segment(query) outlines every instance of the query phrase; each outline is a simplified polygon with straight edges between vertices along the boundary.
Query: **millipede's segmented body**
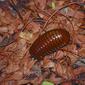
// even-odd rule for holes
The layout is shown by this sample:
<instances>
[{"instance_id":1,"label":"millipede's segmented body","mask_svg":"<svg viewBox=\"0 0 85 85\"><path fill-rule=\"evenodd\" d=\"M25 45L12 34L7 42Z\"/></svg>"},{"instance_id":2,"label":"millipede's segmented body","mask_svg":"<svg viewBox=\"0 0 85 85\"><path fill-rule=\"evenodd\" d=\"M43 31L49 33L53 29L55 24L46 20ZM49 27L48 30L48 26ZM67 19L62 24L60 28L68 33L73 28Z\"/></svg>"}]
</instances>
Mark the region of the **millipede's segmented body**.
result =
<instances>
[{"instance_id":1,"label":"millipede's segmented body","mask_svg":"<svg viewBox=\"0 0 85 85\"><path fill-rule=\"evenodd\" d=\"M34 42L30 48L29 51L32 57L33 57L39 60L43 58L45 56L52 53L61 48L68 44L70 40L70 36L69 32L68 32L64 29L55 29L50 31L49 31L39 36Z\"/></svg>"}]
</instances>

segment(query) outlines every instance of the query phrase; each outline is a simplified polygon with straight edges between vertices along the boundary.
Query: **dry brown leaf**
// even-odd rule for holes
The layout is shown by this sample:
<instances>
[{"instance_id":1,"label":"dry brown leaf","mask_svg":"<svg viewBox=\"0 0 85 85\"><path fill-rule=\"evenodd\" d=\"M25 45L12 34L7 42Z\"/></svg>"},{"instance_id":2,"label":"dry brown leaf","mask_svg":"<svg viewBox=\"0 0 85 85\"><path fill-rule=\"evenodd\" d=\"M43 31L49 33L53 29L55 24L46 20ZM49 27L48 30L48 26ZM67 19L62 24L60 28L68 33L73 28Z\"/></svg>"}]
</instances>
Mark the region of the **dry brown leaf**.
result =
<instances>
[{"instance_id":1,"label":"dry brown leaf","mask_svg":"<svg viewBox=\"0 0 85 85\"><path fill-rule=\"evenodd\" d=\"M46 6L46 0L36 0L38 1L39 9L44 10Z\"/></svg>"},{"instance_id":2,"label":"dry brown leaf","mask_svg":"<svg viewBox=\"0 0 85 85\"><path fill-rule=\"evenodd\" d=\"M82 55L80 56L85 57L85 48L81 48L79 51L79 55Z\"/></svg>"}]
</instances>

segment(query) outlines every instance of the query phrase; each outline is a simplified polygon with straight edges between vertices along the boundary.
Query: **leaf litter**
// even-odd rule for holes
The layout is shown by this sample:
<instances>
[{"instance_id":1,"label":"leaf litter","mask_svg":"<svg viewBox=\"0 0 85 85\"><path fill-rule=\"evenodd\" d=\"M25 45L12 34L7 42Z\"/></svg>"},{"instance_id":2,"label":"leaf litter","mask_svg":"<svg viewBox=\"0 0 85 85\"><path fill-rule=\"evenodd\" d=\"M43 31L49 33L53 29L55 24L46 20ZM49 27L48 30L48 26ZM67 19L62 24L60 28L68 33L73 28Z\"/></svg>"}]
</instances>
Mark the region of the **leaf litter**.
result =
<instances>
[{"instance_id":1,"label":"leaf litter","mask_svg":"<svg viewBox=\"0 0 85 85\"><path fill-rule=\"evenodd\" d=\"M83 0L0 0L0 85L42 85L46 80L49 84L51 83L55 85L69 85L78 84L76 83L83 85L85 84L85 76L83 75L85 72L85 1ZM44 59L40 61L37 61L32 58L29 52L29 48L38 37L39 36L49 30L54 29L65 29L70 32L72 42L67 46L59 50L54 53L44 57Z\"/></svg>"}]
</instances>

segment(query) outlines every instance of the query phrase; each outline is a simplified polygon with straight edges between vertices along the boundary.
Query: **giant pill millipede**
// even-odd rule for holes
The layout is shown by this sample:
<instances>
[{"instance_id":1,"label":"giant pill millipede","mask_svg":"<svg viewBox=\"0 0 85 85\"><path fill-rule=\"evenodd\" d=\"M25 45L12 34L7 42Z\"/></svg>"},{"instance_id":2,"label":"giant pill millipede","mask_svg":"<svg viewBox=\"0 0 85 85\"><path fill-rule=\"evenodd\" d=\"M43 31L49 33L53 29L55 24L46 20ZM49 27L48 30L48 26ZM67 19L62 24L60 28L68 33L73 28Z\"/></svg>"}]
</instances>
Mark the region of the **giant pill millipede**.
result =
<instances>
[{"instance_id":1,"label":"giant pill millipede","mask_svg":"<svg viewBox=\"0 0 85 85\"><path fill-rule=\"evenodd\" d=\"M70 40L70 36L69 32L64 29L54 29L49 31L48 31L45 33L39 36L34 42L30 48L29 51L31 55L31 57L32 57L39 60L43 59L44 56L51 54L55 52L57 51L55 50L57 50L67 45L68 45L68 44Z\"/></svg>"}]
</instances>

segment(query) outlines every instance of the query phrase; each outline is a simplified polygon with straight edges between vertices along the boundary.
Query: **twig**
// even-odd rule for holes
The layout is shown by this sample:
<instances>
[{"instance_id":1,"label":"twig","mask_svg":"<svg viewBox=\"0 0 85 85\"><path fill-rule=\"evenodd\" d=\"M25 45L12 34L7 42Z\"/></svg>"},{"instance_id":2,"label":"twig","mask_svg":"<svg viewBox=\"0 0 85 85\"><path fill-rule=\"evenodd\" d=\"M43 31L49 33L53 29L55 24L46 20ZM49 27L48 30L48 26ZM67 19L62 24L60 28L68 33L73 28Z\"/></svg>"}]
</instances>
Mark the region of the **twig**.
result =
<instances>
[{"instance_id":1,"label":"twig","mask_svg":"<svg viewBox=\"0 0 85 85\"><path fill-rule=\"evenodd\" d=\"M50 19L57 13L63 9L68 7L69 6L73 4L77 4L80 5L80 3L74 2L70 3L68 5L64 6L57 10L53 12L53 14L49 17L47 21L43 27L43 29L46 28L47 25ZM71 24L72 24L72 23L71 22Z\"/></svg>"}]
</instances>

